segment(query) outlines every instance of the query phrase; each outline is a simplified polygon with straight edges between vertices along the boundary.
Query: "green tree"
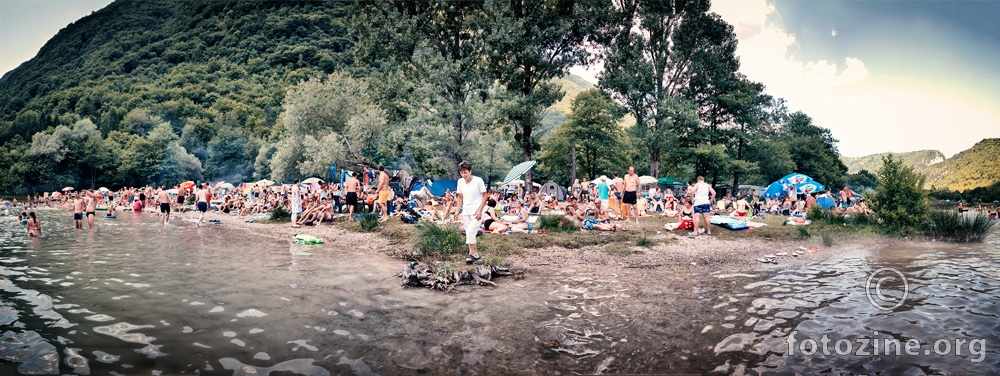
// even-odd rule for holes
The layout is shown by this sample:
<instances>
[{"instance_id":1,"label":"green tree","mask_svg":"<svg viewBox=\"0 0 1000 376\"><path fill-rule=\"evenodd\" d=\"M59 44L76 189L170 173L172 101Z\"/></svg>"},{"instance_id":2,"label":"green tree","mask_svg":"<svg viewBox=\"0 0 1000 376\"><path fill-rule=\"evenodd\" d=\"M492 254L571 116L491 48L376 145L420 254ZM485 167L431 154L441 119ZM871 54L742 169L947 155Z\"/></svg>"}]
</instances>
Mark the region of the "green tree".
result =
<instances>
[{"instance_id":1,"label":"green tree","mask_svg":"<svg viewBox=\"0 0 1000 376\"><path fill-rule=\"evenodd\" d=\"M841 160L836 146L837 140L833 138L830 130L814 125L811 118L800 111L789 115L787 122L783 125L779 139L788 146L789 153L795 165L795 172L806 174L818 182L825 185L839 184L847 171L847 167Z\"/></svg>"},{"instance_id":2,"label":"green tree","mask_svg":"<svg viewBox=\"0 0 1000 376\"><path fill-rule=\"evenodd\" d=\"M603 92L597 89L592 89L581 93L574 99L569 121L562 124L543 143L541 158L544 169L552 179L562 184L568 184L571 149L575 147L579 174L591 179L609 171L622 170L629 165L631 149L627 136L619 122L625 111Z\"/></svg>"},{"instance_id":3,"label":"green tree","mask_svg":"<svg viewBox=\"0 0 1000 376\"><path fill-rule=\"evenodd\" d=\"M710 1L621 0L608 9L602 22L600 41L604 49L605 68L599 77L599 86L609 92L635 116L637 123L634 133L639 140L670 140L668 117L660 113L661 104L669 98L684 98L700 103L700 97L709 94L690 89L693 81L712 83L719 77L727 77L738 70L738 61L735 56L736 39L731 27L718 16L709 12ZM661 156L668 146L661 142L646 142L645 146L650 162L650 175L659 175ZM697 140L690 143L696 145L708 140Z\"/></svg>"},{"instance_id":4,"label":"green tree","mask_svg":"<svg viewBox=\"0 0 1000 376\"><path fill-rule=\"evenodd\" d=\"M860 192L867 188L872 189L877 188L878 184L878 177L866 170L862 169L858 173L845 175L844 179L845 185L850 187L853 190Z\"/></svg>"},{"instance_id":5,"label":"green tree","mask_svg":"<svg viewBox=\"0 0 1000 376\"><path fill-rule=\"evenodd\" d=\"M588 54L584 47L584 42L592 33L592 17L597 8L604 9L604 2L577 0L506 0L492 3L488 10L489 29L493 31L488 35L488 69L505 91L507 104L500 110L511 126L515 146L520 152L522 161L529 161L540 146L537 130L547 108L563 97L564 93L551 81L555 78L562 77L570 67L584 61ZM525 174L526 185L531 182L531 170Z\"/></svg>"},{"instance_id":6,"label":"green tree","mask_svg":"<svg viewBox=\"0 0 1000 376\"><path fill-rule=\"evenodd\" d=\"M351 34L358 38L355 53L362 61L373 63L380 62L392 64L405 69L410 80L419 83L413 104L422 108L420 127L428 128L425 133L441 137L432 150L441 156L428 156L427 160L446 159L450 161L456 176L458 163L467 157L468 149L466 141L471 132L488 126L493 121L482 121L476 115L477 107L488 98L494 81L486 72L486 38L491 26L486 9L489 3L473 0L458 0L437 2L425 1L391 0L386 1L363 0L356 2L355 13L350 22Z\"/></svg>"},{"instance_id":7,"label":"green tree","mask_svg":"<svg viewBox=\"0 0 1000 376\"><path fill-rule=\"evenodd\" d=\"M904 165L890 154L883 157L883 166L878 172L878 186L873 197L869 199L871 208L889 229L906 231L914 229L925 219L928 209L925 193L923 187L926 178L921 174L915 173L912 168Z\"/></svg>"}]
</instances>

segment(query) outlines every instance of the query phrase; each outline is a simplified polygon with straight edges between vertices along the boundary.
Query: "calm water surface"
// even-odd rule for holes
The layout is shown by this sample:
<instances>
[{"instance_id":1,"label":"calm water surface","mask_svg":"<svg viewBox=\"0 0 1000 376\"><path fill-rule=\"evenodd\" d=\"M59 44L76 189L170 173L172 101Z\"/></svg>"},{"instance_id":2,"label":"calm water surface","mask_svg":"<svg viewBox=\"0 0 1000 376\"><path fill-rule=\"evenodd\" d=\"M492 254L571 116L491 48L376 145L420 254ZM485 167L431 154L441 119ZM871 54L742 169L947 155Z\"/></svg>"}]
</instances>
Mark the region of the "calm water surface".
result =
<instances>
[{"instance_id":1,"label":"calm water surface","mask_svg":"<svg viewBox=\"0 0 1000 376\"><path fill-rule=\"evenodd\" d=\"M691 278L715 287L638 293L627 278L587 275L568 270L547 276L530 275L530 281L505 281L501 288L444 294L418 289L401 289L392 275L406 264L380 255L353 251L355 244L304 246L227 230L222 226L195 227L178 220L162 228L156 216L123 212L117 221L98 220L97 232L73 230L70 213L42 210L44 238L28 240L18 222L0 218L0 374L191 374L264 375L273 373L311 375L347 374L536 373L590 373L709 372L761 374L997 374L1000 370L997 348L1000 343L1000 242L995 235L980 245L916 244L873 252L861 250L797 268L755 274L714 272ZM918 339L929 350L936 339L984 339L985 346L977 357L964 348L962 355L870 356L787 353L787 336L794 331L799 341L828 335L832 340L867 338ZM905 303L891 312L874 309L865 295L864 282L872 271L887 267L897 268L908 278L909 294ZM685 312L670 311L674 301L684 301ZM543 343L556 338L561 346L552 351ZM897 285L887 283L886 294L892 296ZM682 339L680 348L663 338Z\"/></svg>"}]
</instances>

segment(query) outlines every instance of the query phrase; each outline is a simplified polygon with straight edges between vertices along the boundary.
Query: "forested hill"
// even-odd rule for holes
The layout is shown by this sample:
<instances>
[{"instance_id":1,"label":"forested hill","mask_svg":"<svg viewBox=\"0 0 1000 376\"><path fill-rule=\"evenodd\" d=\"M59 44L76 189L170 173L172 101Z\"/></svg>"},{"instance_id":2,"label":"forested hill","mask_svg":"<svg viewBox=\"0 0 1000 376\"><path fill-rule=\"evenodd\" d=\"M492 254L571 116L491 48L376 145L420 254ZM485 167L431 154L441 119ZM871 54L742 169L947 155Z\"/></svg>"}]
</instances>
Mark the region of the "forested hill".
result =
<instances>
[{"instance_id":1,"label":"forested hill","mask_svg":"<svg viewBox=\"0 0 1000 376\"><path fill-rule=\"evenodd\" d=\"M989 186L1000 182L1000 145L1000 138L982 140L972 147L955 155L941 163L931 166L923 172L928 175L926 187L945 188L954 191L963 191L976 188Z\"/></svg>"},{"instance_id":2,"label":"forested hill","mask_svg":"<svg viewBox=\"0 0 1000 376\"><path fill-rule=\"evenodd\" d=\"M930 166L944 161L945 157L939 150L921 150L912 152L898 153L892 153L894 158L902 161L904 165L911 167L917 172L921 172ZM880 153L859 157L841 157L841 159L848 168L849 173L857 173L861 170L866 170L873 173L879 170L882 165L882 157L890 153Z\"/></svg>"},{"instance_id":3,"label":"forested hill","mask_svg":"<svg viewBox=\"0 0 1000 376\"><path fill-rule=\"evenodd\" d=\"M44 45L37 56L0 78L0 140L8 141L16 134L29 142L34 133L59 124L70 124L81 118L90 118L104 135L116 129L130 110L141 108L159 115L179 130L185 124L217 123L223 118L231 119L248 128L251 133L267 133L276 120L286 88L306 76L332 72L350 63L350 44L343 18L351 1L283 1L120 0L69 25Z\"/></svg>"}]
</instances>

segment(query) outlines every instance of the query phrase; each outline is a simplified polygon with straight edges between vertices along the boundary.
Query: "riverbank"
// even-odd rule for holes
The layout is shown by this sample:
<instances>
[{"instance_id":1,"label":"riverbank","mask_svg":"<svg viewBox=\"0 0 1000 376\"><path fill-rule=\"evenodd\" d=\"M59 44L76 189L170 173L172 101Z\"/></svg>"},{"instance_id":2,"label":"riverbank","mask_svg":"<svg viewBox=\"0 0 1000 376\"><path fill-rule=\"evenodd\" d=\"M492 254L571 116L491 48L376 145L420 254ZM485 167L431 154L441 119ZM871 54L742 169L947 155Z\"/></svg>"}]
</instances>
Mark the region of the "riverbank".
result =
<instances>
[{"instance_id":1,"label":"riverbank","mask_svg":"<svg viewBox=\"0 0 1000 376\"><path fill-rule=\"evenodd\" d=\"M797 228L774 228L771 233L721 232L712 237L690 238L658 229L652 219L626 233L589 233L505 235L485 234L480 239L484 254L498 252L498 245L532 245L508 254L503 261L525 272L524 280L499 279L497 287L460 287L450 294L418 288L402 288L392 275L408 263L390 255L411 246L403 237L411 227L392 220L376 233L355 232L351 223L291 228L288 223L247 223L234 217L209 213L205 219L221 221L196 230L190 221L198 213L188 211L161 230L155 214L118 211L119 221L98 221L97 239L133 237L122 229L147 229L141 238L182 238L184 260L200 268L181 279L186 283L214 286L211 298L202 297L206 287L172 289L197 294L183 299L209 299L231 305L233 298L221 291L268 290L272 300L246 293L246 303L276 317L285 310L296 313L298 327L335 328L371 336L347 352L362 355L375 372L386 374L447 373L510 374L603 373L641 373L658 372L707 374L717 369L724 373L740 373L740 367L753 367L780 352L773 340L817 314L814 308L839 296L852 297L863 282L864 264L895 253L926 252L931 242L906 242L897 238L839 235L834 246L824 246L822 238L790 239L781 234L797 235ZM71 213L52 213L45 216L42 224L72 243L79 243L71 228ZM338 321L348 309L336 307L343 301L354 309L356 299L366 302L357 328ZM801 248L817 248L798 257L782 256L776 265L755 262L762 253L792 252ZM324 333L311 342L326 353L349 343ZM291 237L298 232L326 238L326 244L318 246L290 245ZM649 248L635 245L634 240L645 235L655 242ZM252 277L227 286L227 280L249 273ZM238 272L216 275L230 266L241 268ZM313 311L339 308L339 315ZM266 332L282 333L295 325ZM583 239L576 243L566 243L567 238ZM226 306L226 312L246 309ZM162 257L161 251L142 251ZM334 370L344 366L324 364ZM121 252L140 253L139 248ZM561 243L570 247L543 244Z\"/></svg>"}]
</instances>

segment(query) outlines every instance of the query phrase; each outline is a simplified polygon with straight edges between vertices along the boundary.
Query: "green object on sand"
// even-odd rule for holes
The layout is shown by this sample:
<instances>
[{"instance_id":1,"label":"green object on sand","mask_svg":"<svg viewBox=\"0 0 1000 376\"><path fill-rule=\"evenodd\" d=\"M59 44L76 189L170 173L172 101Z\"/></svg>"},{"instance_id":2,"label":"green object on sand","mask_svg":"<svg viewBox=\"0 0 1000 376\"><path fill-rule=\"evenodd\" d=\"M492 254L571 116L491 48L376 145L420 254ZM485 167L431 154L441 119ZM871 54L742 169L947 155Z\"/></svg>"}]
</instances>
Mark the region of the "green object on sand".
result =
<instances>
[{"instance_id":1,"label":"green object on sand","mask_svg":"<svg viewBox=\"0 0 1000 376\"><path fill-rule=\"evenodd\" d=\"M295 242L299 244L321 244L324 242L322 238L319 238L314 236L302 234L298 234L294 236Z\"/></svg>"}]
</instances>

